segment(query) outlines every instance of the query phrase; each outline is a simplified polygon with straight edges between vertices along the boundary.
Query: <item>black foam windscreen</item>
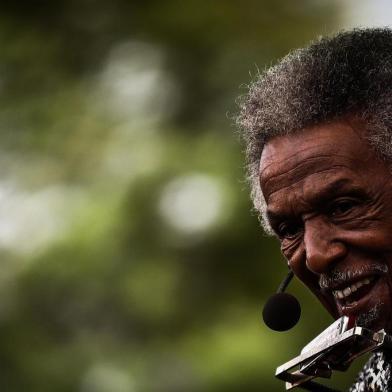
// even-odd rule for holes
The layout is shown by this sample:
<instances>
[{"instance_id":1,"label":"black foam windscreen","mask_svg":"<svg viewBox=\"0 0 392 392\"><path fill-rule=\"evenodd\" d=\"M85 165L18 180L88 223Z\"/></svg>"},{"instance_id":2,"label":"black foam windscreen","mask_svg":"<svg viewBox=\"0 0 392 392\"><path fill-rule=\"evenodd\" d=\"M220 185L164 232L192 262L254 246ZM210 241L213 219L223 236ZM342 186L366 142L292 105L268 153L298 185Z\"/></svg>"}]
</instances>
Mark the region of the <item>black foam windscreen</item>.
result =
<instances>
[{"instance_id":1,"label":"black foam windscreen","mask_svg":"<svg viewBox=\"0 0 392 392\"><path fill-rule=\"evenodd\" d=\"M293 295L282 292L278 292L269 298L264 307L263 312L263 320L268 327L276 331L285 331L297 324L301 314L301 308L299 302Z\"/></svg>"}]
</instances>

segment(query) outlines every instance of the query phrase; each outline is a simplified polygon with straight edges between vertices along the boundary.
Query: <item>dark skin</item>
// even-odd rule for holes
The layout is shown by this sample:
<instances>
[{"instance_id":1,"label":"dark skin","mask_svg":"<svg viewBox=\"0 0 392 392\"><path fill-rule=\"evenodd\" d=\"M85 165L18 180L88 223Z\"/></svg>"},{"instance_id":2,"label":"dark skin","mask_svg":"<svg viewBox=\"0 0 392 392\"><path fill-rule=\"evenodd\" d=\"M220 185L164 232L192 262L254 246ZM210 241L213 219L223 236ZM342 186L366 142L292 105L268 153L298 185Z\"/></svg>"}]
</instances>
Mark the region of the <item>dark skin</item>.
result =
<instances>
[{"instance_id":1,"label":"dark skin","mask_svg":"<svg viewBox=\"0 0 392 392\"><path fill-rule=\"evenodd\" d=\"M281 249L295 275L312 291L335 318L345 315L350 315L356 318L366 316L367 327L377 329L384 328L391 332L392 284L392 176L387 164L378 157L365 138L365 131L358 121L343 120L306 129L290 135L275 137L266 144L260 159L260 185L267 204L267 214L272 227L280 241Z\"/></svg>"}]
</instances>

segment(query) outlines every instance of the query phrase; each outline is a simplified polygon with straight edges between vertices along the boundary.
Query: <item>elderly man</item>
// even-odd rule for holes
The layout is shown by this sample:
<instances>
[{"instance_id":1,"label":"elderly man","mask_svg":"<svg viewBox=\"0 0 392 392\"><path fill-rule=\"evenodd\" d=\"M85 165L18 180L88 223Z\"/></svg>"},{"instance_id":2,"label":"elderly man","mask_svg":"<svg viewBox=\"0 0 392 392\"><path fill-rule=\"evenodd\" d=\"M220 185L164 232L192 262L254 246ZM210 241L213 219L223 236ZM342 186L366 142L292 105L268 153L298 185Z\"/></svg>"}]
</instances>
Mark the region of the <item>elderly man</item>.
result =
<instances>
[{"instance_id":1,"label":"elderly man","mask_svg":"<svg viewBox=\"0 0 392 392\"><path fill-rule=\"evenodd\" d=\"M344 315L354 316L359 324L375 330L383 329L392 334L392 63L392 29L365 29L341 33L332 38L321 39L310 46L293 52L258 78L250 87L249 92L241 102L241 111L238 119L247 147L248 165L254 203L261 215L264 229L279 239L282 252L295 275L313 292L334 318ZM392 361L386 352L373 354L350 391L392 391Z\"/></svg>"}]
</instances>

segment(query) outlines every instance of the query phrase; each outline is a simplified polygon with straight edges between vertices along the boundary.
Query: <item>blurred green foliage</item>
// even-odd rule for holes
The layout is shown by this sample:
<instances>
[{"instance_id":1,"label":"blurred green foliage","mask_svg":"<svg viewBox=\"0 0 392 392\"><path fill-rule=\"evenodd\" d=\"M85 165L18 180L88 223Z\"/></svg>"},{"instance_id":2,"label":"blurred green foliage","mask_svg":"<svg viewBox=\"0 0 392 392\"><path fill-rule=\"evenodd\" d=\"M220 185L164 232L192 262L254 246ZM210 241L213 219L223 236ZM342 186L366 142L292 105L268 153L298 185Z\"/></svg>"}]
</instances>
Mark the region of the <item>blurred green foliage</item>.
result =
<instances>
[{"instance_id":1,"label":"blurred green foliage","mask_svg":"<svg viewBox=\"0 0 392 392\"><path fill-rule=\"evenodd\" d=\"M299 283L292 284L303 305L303 319L293 331L280 335L267 330L259 321L263 302L284 276L285 268L276 243L262 234L255 216L251 214L240 143L230 118L236 111L235 100L253 75L294 47L302 46L319 34L335 30L339 11L334 4L322 1L219 1L211 2L166 0L128 1L12 1L3 6L0 16L0 200L0 236L2 273L0 279L0 389L4 391L79 391L86 392L165 391L281 391L284 386L273 377L275 367L296 354L302 345L332 320ZM347 387L354 372L334 382Z\"/></svg>"}]
</instances>

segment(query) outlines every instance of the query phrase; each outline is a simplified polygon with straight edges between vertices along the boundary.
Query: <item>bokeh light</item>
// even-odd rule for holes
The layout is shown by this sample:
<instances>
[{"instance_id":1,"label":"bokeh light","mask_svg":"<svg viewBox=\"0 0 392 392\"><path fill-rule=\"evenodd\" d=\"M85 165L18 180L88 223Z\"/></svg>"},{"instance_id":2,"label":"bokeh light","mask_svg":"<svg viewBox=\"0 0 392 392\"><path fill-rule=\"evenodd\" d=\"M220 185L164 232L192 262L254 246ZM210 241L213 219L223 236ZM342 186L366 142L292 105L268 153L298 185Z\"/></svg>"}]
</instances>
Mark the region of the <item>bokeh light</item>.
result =
<instances>
[{"instance_id":1,"label":"bokeh light","mask_svg":"<svg viewBox=\"0 0 392 392\"><path fill-rule=\"evenodd\" d=\"M221 219L223 212L224 197L222 188L217 180L206 175L198 174L193 174L172 180L163 190L160 202L160 209L161 213L171 227L178 231L179 234L197 234L207 230Z\"/></svg>"}]
</instances>

